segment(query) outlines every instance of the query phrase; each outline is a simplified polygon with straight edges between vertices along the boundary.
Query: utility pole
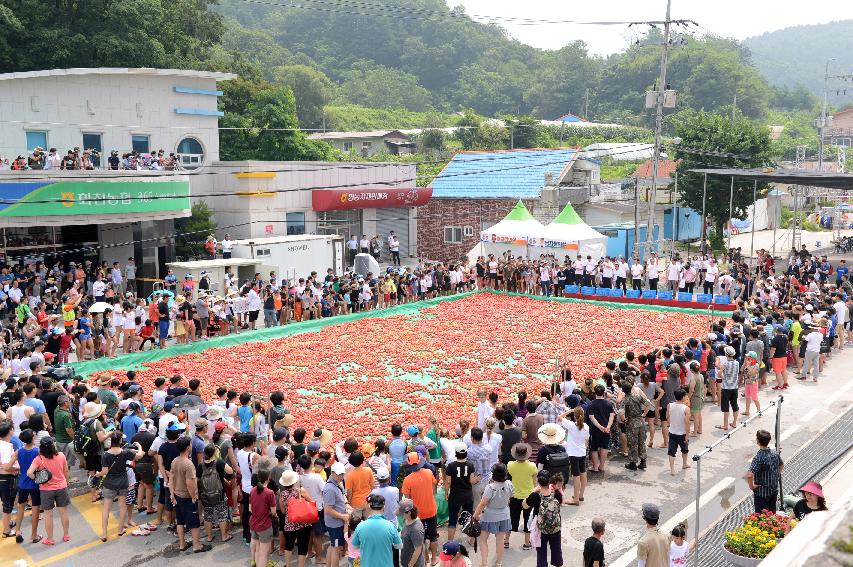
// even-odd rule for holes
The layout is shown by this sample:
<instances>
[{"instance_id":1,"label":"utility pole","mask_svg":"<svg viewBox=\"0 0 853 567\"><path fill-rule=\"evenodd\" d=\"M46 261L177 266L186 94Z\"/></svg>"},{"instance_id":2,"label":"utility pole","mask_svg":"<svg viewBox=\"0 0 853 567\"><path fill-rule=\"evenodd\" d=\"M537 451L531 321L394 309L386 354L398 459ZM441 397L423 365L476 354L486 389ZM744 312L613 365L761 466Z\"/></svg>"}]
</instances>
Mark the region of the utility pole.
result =
<instances>
[{"instance_id":1,"label":"utility pole","mask_svg":"<svg viewBox=\"0 0 853 567\"><path fill-rule=\"evenodd\" d=\"M819 138L818 165L818 171L823 172L824 140L825 128L827 124L828 89L829 79L829 67L832 59L828 59L825 66L824 89L822 104L821 115L817 123Z\"/></svg>"},{"instance_id":2,"label":"utility pole","mask_svg":"<svg viewBox=\"0 0 853 567\"><path fill-rule=\"evenodd\" d=\"M732 126L734 126L736 117L737 103L737 94L735 93L733 97L732 113L731 116Z\"/></svg>"},{"instance_id":3,"label":"utility pole","mask_svg":"<svg viewBox=\"0 0 853 567\"><path fill-rule=\"evenodd\" d=\"M584 120L588 120L588 114L589 92L589 88L587 87L585 92L584 105L584 109L583 116Z\"/></svg>"},{"instance_id":4,"label":"utility pole","mask_svg":"<svg viewBox=\"0 0 853 567\"><path fill-rule=\"evenodd\" d=\"M664 30L660 69L660 74L657 87L656 100L655 139L654 146L652 187L649 199L649 212L647 228L647 243L653 252L653 246L656 202L662 132L662 125L664 102L664 94L666 90L666 78L670 31L671 27L671 0L667 0L666 18L664 22Z\"/></svg>"}]
</instances>

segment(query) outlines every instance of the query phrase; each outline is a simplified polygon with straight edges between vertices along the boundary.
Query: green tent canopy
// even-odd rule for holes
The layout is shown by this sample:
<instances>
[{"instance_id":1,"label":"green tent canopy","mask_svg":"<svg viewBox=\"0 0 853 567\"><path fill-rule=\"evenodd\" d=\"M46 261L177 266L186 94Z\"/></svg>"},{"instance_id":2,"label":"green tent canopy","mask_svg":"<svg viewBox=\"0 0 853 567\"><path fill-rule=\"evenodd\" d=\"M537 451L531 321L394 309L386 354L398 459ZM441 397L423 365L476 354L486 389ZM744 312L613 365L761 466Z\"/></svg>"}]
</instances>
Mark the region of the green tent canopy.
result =
<instances>
[{"instance_id":1,"label":"green tent canopy","mask_svg":"<svg viewBox=\"0 0 853 567\"><path fill-rule=\"evenodd\" d=\"M571 225L576 225L585 224L583 220L577 213L570 202L569 202L557 217L551 222L555 223Z\"/></svg>"}]
</instances>

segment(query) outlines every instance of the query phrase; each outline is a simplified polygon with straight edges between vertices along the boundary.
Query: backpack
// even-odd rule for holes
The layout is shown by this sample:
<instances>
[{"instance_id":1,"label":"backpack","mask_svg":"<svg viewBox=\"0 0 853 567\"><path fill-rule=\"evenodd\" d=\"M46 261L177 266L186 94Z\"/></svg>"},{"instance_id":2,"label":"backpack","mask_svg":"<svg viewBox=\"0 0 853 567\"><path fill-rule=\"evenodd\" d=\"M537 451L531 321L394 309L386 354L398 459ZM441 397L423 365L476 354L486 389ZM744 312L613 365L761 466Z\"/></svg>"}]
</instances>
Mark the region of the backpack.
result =
<instances>
[{"instance_id":1,"label":"backpack","mask_svg":"<svg viewBox=\"0 0 853 567\"><path fill-rule=\"evenodd\" d=\"M559 472L563 475L564 482L568 482L570 478L570 469L571 471L570 459L563 446L558 446L558 452L552 452L546 455L546 462L545 469L552 474Z\"/></svg>"},{"instance_id":2,"label":"backpack","mask_svg":"<svg viewBox=\"0 0 853 567\"><path fill-rule=\"evenodd\" d=\"M212 464L202 463L202 473L199 479L199 494L203 507L213 507L223 501L224 491L222 483L217 468L217 463L215 460Z\"/></svg>"},{"instance_id":3,"label":"backpack","mask_svg":"<svg viewBox=\"0 0 853 567\"><path fill-rule=\"evenodd\" d=\"M84 421L76 430L73 441L75 452L79 453L85 456L97 455L100 451L100 444L92 434L92 425L96 419L91 418Z\"/></svg>"},{"instance_id":4,"label":"backpack","mask_svg":"<svg viewBox=\"0 0 853 567\"><path fill-rule=\"evenodd\" d=\"M538 521L539 529L542 534L548 535L558 533L561 528L561 524L560 503L553 493L549 496L541 496L541 501L538 514Z\"/></svg>"}]
</instances>

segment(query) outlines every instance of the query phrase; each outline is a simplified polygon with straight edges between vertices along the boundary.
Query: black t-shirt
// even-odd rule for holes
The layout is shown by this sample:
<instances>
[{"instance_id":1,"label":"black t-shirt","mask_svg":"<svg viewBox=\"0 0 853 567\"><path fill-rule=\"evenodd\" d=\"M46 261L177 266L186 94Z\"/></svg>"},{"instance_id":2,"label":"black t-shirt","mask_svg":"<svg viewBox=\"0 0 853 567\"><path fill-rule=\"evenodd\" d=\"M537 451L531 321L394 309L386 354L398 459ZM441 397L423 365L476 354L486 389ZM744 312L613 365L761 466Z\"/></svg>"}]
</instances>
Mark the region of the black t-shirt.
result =
<instances>
[{"instance_id":1,"label":"black t-shirt","mask_svg":"<svg viewBox=\"0 0 853 567\"><path fill-rule=\"evenodd\" d=\"M560 467L558 462L553 462L550 469L548 456L558 453L566 454L566 448L562 445L543 445L538 451L536 463L542 465L545 470L549 470L552 474L559 471L563 476L564 481L568 481L570 477L570 469L566 466Z\"/></svg>"},{"instance_id":2,"label":"black t-shirt","mask_svg":"<svg viewBox=\"0 0 853 567\"><path fill-rule=\"evenodd\" d=\"M594 561L599 561L599 567L604 567L605 565L604 559L605 559L603 543L598 538L591 536L585 540L583 554L583 561L584 567L592 567Z\"/></svg>"},{"instance_id":3,"label":"black t-shirt","mask_svg":"<svg viewBox=\"0 0 853 567\"><path fill-rule=\"evenodd\" d=\"M793 510L794 514L797 520L801 520L807 515L813 512L817 511L810 508L807 504L806 499L800 499L795 505Z\"/></svg>"},{"instance_id":4,"label":"black t-shirt","mask_svg":"<svg viewBox=\"0 0 853 567\"><path fill-rule=\"evenodd\" d=\"M4 391L0 396L0 410L7 412L12 405L11 401L11 397L14 391Z\"/></svg>"},{"instance_id":5,"label":"black t-shirt","mask_svg":"<svg viewBox=\"0 0 853 567\"><path fill-rule=\"evenodd\" d=\"M167 389L167 397L175 397L182 396L187 394L189 390L185 387L171 387Z\"/></svg>"},{"instance_id":6,"label":"black t-shirt","mask_svg":"<svg viewBox=\"0 0 853 567\"><path fill-rule=\"evenodd\" d=\"M785 358L787 354L788 337L782 334L776 334L773 338L770 343L771 348L775 350L773 356L775 358Z\"/></svg>"},{"instance_id":7,"label":"black t-shirt","mask_svg":"<svg viewBox=\"0 0 853 567\"><path fill-rule=\"evenodd\" d=\"M67 155L62 159L61 168L63 169L70 170L75 169L74 164L75 166L75 161L73 157Z\"/></svg>"},{"instance_id":8,"label":"black t-shirt","mask_svg":"<svg viewBox=\"0 0 853 567\"><path fill-rule=\"evenodd\" d=\"M161 319L164 320L169 316L169 307L167 302L160 301L157 306L158 314Z\"/></svg>"},{"instance_id":9,"label":"black t-shirt","mask_svg":"<svg viewBox=\"0 0 853 567\"><path fill-rule=\"evenodd\" d=\"M170 471L173 460L179 456L179 452L177 448L177 444L174 442L167 441L162 443L157 453L162 457L164 469Z\"/></svg>"},{"instance_id":10,"label":"black t-shirt","mask_svg":"<svg viewBox=\"0 0 853 567\"><path fill-rule=\"evenodd\" d=\"M469 502L473 500L472 486L470 478L475 472L474 466L468 462L460 462L456 461L446 466L446 475L451 479L450 484L449 500L456 504Z\"/></svg>"},{"instance_id":11,"label":"black t-shirt","mask_svg":"<svg viewBox=\"0 0 853 567\"><path fill-rule=\"evenodd\" d=\"M115 170L119 169L119 165L120 161L119 157L114 155L111 155L107 160L109 164L110 169Z\"/></svg>"},{"instance_id":12,"label":"black t-shirt","mask_svg":"<svg viewBox=\"0 0 853 567\"><path fill-rule=\"evenodd\" d=\"M525 501L528 506L531 510L531 516L538 515L538 511L541 503L541 496L539 492L534 491L527 497ZM562 505L562 494L553 490L552 495L556 497L557 501Z\"/></svg>"},{"instance_id":13,"label":"black t-shirt","mask_svg":"<svg viewBox=\"0 0 853 567\"><path fill-rule=\"evenodd\" d=\"M147 455L156 437L155 433L143 432L137 432L131 440L134 443L139 443L146 455L139 459L143 462L151 462L152 458Z\"/></svg>"},{"instance_id":14,"label":"black t-shirt","mask_svg":"<svg viewBox=\"0 0 853 567\"><path fill-rule=\"evenodd\" d=\"M588 417L595 417L596 421L603 427L607 427L610 416L614 411L611 402L605 399L595 399L590 404L587 411ZM601 433L599 429L592 424L590 419L590 428L596 432Z\"/></svg>"},{"instance_id":15,"label":"black t-shirt","mask_svg":"<svg viewBox=\"0 0 853 567\"><path fill-rule=\"evenodd\" d=\"M501 455L505 460L509 460L511 456L511 450L514 445L522 441L522 431L516 427L511 427L500 431L502 437L501 446Z\"/></svg>"},{"instance_id":16,"label":"black t-shirt","mask_svg":"<svg viewBox=\"0 0 853 567\"><path fill-rule=\"evenodd\" d=\"M44 392L39 396L45 406L46 413L51 421L53 421L54 412L58 404L58 400L60 396L64 395L64 391L54 390L50 390L52 391Z\"/></svg>"}]
</instances>

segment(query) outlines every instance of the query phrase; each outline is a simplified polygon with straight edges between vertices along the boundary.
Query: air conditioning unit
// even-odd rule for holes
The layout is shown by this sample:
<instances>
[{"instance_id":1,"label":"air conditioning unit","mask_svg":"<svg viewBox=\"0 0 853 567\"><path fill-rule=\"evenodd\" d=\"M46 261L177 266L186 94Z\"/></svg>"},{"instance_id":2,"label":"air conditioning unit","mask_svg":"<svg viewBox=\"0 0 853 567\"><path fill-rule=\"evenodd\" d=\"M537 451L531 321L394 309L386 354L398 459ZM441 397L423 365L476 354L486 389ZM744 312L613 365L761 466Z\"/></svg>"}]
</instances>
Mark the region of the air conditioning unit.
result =
<instances>
[{"instance_id":1,"label":"air conditioning unit","mask_svg":"<svg viewBox=\"0 0 853 567\"><path fill-rule=\"evenodd\" d=\"M268 249L257 249L255 253L255 257L270 256L271 254L271 249L267 248Z\"/></svg>"},{"instance_id":2,"label":"air conditioning unit","mask_svg":"<svg viewBox=\"0 0 853 567\"><path fill-rule=\"evenodd\" d=\"M474 236L474 227L472 226L464 226L463 229L463 235L466 237L470 237Z\"/></svg>"}]
</instances>

